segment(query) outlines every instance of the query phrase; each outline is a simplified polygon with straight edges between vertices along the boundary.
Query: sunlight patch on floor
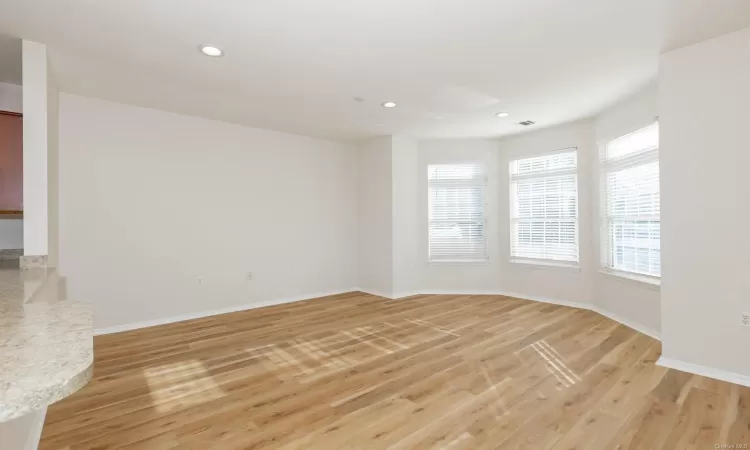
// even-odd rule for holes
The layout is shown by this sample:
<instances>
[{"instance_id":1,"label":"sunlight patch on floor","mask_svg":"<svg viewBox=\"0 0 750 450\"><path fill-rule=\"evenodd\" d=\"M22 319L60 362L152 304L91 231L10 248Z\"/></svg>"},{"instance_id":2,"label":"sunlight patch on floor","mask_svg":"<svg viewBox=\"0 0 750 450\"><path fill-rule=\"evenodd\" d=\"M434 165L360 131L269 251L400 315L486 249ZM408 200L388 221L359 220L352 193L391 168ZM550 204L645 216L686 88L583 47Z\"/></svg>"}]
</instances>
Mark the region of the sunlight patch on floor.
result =
<instances>
[{"instance_id":1,"label":"sunlight patch on floor","mask_svg":"<svg viewBox=\"0 0 750 450\"><path fill-rule=\"evenodd\" d=\"M556 377L561 384L566 388L576 384L581 378L571 370L564 362L560 356L544 339L531 344L531 348L546 361L546 365L549 372Z\"/></svg>"},{"instance_id":2,"label":"sunlight patch on floor","mask_svg":"<svg viewBox=\"0 0 750 450\"><path fill-rule=\"evenodd\" d=\"M224 397L225 393L216 383L202 362L198 360L189 360L159 366L144 368L143 374L149 388L153 406L158 413L166 413L178 407L201 404ZM188 380L175 384L171 384L167 381L173 377L175 372L189 375Z\"/></svg>"},{"instance_id":3,"label":"sunlight patch on floor","mask_svg":"<svg viewBox=\"0 0 750 450\"><path fill-rule=\"evenodd\" d=\"M300 337L287 341L246 348L245 351L257 359L264 368L282 379L296 378L303 383L371 361L381 357L394 354L411 348L416 345L434 340L446 335L459 336L456 332L419 319L405 319L399 323L385 322L358 326L333 332L321 337L310 339ZM408 336L408 340L404 341L399 336Z\"/></svg>"}]
</instances>

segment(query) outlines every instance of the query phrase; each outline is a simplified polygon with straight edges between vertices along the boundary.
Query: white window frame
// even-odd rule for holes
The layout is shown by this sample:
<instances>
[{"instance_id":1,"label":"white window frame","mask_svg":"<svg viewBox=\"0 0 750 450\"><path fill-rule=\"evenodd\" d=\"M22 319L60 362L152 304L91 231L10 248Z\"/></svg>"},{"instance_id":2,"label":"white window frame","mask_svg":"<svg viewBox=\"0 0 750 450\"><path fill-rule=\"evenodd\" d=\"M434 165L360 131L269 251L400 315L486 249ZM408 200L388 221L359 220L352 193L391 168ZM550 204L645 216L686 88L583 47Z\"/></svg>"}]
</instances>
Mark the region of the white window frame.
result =
<instances>
[{"instance_id":1,"label":"white window frame","mask_svg":"<svg viewBox=\"0 0 750 450\"><path fill-rule=\"evenodd\" d=\"M614 267L613 243L610 234L610 224L616 220L637 220L660 221L660 214L654 215L619 216L609 216L609 193L607 189L607 177L609 173L653 163L659 163L659 147L658 142L655 148L623 156L611 158L607 158L607 146L613 141L641 131L656 124L658 127L658 120L652 123L624 135L613 138L601 144L599 149L600 177L600 272L610 275L652 285L658 287L660 283L660 275L656 275L621 269Z\"/></svg>"},{"instance_id":2,"label":"white window frame","mask_svg":"<svg viewBox=\"0 0 750 450\"><path fill-rule=\"evenodd\" d=\"M510 160L508 164L509 174L509 216L510 220L509 241L510 263L566 268L580 270L580 256L579 217L580 213L579 208L578 165L579 160L578 147L568 147L547 152L529 155L517 156ZM513 185L516 181L524 179L537 179L557 177L565 175L574 175L575 179L576 193L575 204L576 210L576 214L575 218L569 220L574 223L575 231L575 244L577 256L575 260L563 260L547 258L531 258L514 255L513 246L515 224L523 219L515 217L513 213L516 200L513 195ZM537 157L549 156L569 152L576 152L576 167L571 169L558 170L519 175L514 175L512 172L513 163L517 161Z\"/></svg>"},{"instance_id":3,"label":"white window frame","mask_svg":"<svg viewBox=\"0 0 750 450\"><path fill-rule=\"evenodd\" d=\"M486 169L486 165L480 162L461 162L459 163L435 163L427 165L427 259L430 264L469 264L488 264L490 260L487 237L488 226L487 188L488 182ZM445 221L431 219L430 202L430 188L434 185L438 186L443 183L455 185L456 181L446 180L430 180L429 175L432 168L436 166L467 166L467 165L479 167L479 176L472 179L462 180L457 183L469 186L476 186L481 188L482 199L481 212L481 218L478 222L483 224L483 232L484 254L480 256L473 256L446 258L434 257L432 254L432 225L437 222L447 222Z\"/></svg>"}]
</instances>

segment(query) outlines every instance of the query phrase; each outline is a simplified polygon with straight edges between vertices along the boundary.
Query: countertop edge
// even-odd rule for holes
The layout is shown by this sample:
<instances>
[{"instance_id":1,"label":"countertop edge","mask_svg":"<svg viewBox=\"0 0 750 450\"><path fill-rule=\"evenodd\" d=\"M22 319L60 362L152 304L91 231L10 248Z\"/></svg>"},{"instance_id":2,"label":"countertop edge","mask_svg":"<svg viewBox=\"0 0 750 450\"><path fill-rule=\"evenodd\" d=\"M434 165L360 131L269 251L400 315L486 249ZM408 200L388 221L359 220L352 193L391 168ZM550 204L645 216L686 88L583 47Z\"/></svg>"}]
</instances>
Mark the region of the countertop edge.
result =
<instances>
[{"instance_id":1,"label":"countertop edge","mask_svg":"<svg viewBox=\"0 0 750 450\"><path fill-rule=\"evenodd\" d=\"M23 404L13 405L2 405L2 410L0 410L0 423L10 421L17 418L37 410L45 408L50 405L69 396L85 386L92 379L94 364L92 355L91 359L86 367L66 381L53 386L48 387L35 393L36 398L26 400Z\"/></svg>"}]
</instances>

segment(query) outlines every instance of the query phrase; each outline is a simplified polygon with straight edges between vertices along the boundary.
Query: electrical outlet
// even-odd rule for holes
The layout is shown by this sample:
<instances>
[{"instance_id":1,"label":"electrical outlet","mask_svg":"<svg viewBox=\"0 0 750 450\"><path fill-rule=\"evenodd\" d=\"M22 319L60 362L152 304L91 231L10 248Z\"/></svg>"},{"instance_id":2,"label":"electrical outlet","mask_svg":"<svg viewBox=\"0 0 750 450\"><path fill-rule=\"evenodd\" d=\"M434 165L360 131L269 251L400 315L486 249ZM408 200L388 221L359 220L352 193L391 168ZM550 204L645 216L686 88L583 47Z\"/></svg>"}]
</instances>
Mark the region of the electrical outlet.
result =
<instances>
[{"instance_id":1,"label":"electrical outlet","mask_svg":"<svg viewBox=\"0 0 750 450\"><path fill-rule=\"evenodd\" d=\"M203 284L203 279L202 277L198 277L197 280L197 284L199 284L199 285Z\"/></svg>"},{"instance_id":2,"label":"electrical outlet","mask_svg":"<svg viewBox=\"0 0 750 450\"><path fill-rule=\"evenodd\" d=\"M745 327L750 327L750 313L741 313L740 320L740 326Z\"/></svg>"},{"instance_id":3,"label":"electrical outlet","mask_svg":"<svg viewBox=\"0 0 750 450\"><path fill-rule=\"evenodd\" d=\"M253 274L252 272L248 272L247 275L247 280L252 280L253 278Z\"/></svg>"}]
</instances>

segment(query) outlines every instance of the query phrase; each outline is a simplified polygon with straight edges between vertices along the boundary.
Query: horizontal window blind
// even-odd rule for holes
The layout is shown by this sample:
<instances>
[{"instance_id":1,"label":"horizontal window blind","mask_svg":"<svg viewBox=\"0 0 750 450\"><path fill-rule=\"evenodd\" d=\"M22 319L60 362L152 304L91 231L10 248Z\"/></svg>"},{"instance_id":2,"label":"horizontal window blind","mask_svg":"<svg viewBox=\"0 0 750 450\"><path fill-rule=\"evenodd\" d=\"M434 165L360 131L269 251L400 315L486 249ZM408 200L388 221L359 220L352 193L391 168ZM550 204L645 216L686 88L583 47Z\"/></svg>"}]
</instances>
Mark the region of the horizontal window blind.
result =
<instances>
[{"instance_id":1,"label":"horizontal window blind","mask_svg":"<svg viewBox=\"0 0 750 450\"><path fill-rule=\"evenodd\" d=\"M660 191L658 149L659 130L657 122L647 127L609 142L604 149L602 165L602 192L604 216L602 236L606 250L603 263L609 269L651 276L660 276Z\"/></svg>"},{"instance_id":2,"label":"horizontal window blind","mask_svg":"<svg viewBox=\"0 0 750 450\"><path fill-rule=\"evenodd\" d=\"M563 170L571 170L575 171L577 167L577 155L575 150L573 151L567 151L559 153L516 160L511 162L511 174L517 176L537 173L541 174L551 172Z\"/></svg>"},{"instance_id":3,"label":"horizontal window blind","mask_svg":"<svg viewBox=\"0 0 750 450\"><path fill-rule=\"evenodd\" d=\"M486 180L482 166L478 164L459 164L455 165L428 165L429 254L429 261L484 261L488 260L486 240L486 203L485 198Z\"/></svg>"},{"instance_id":4,"label":"horizontal window blind","mask_svg":"<svg viewBox=\"0 0 750 450\"><path fill-rule=\"evenodd\" d=\"M515 160L510 162L511 187L511 257L516 258L570 262L578 262L579 254L578 243L577 196L577 152L574 148L552 154Z\"/></svg>"}]
</instances>

